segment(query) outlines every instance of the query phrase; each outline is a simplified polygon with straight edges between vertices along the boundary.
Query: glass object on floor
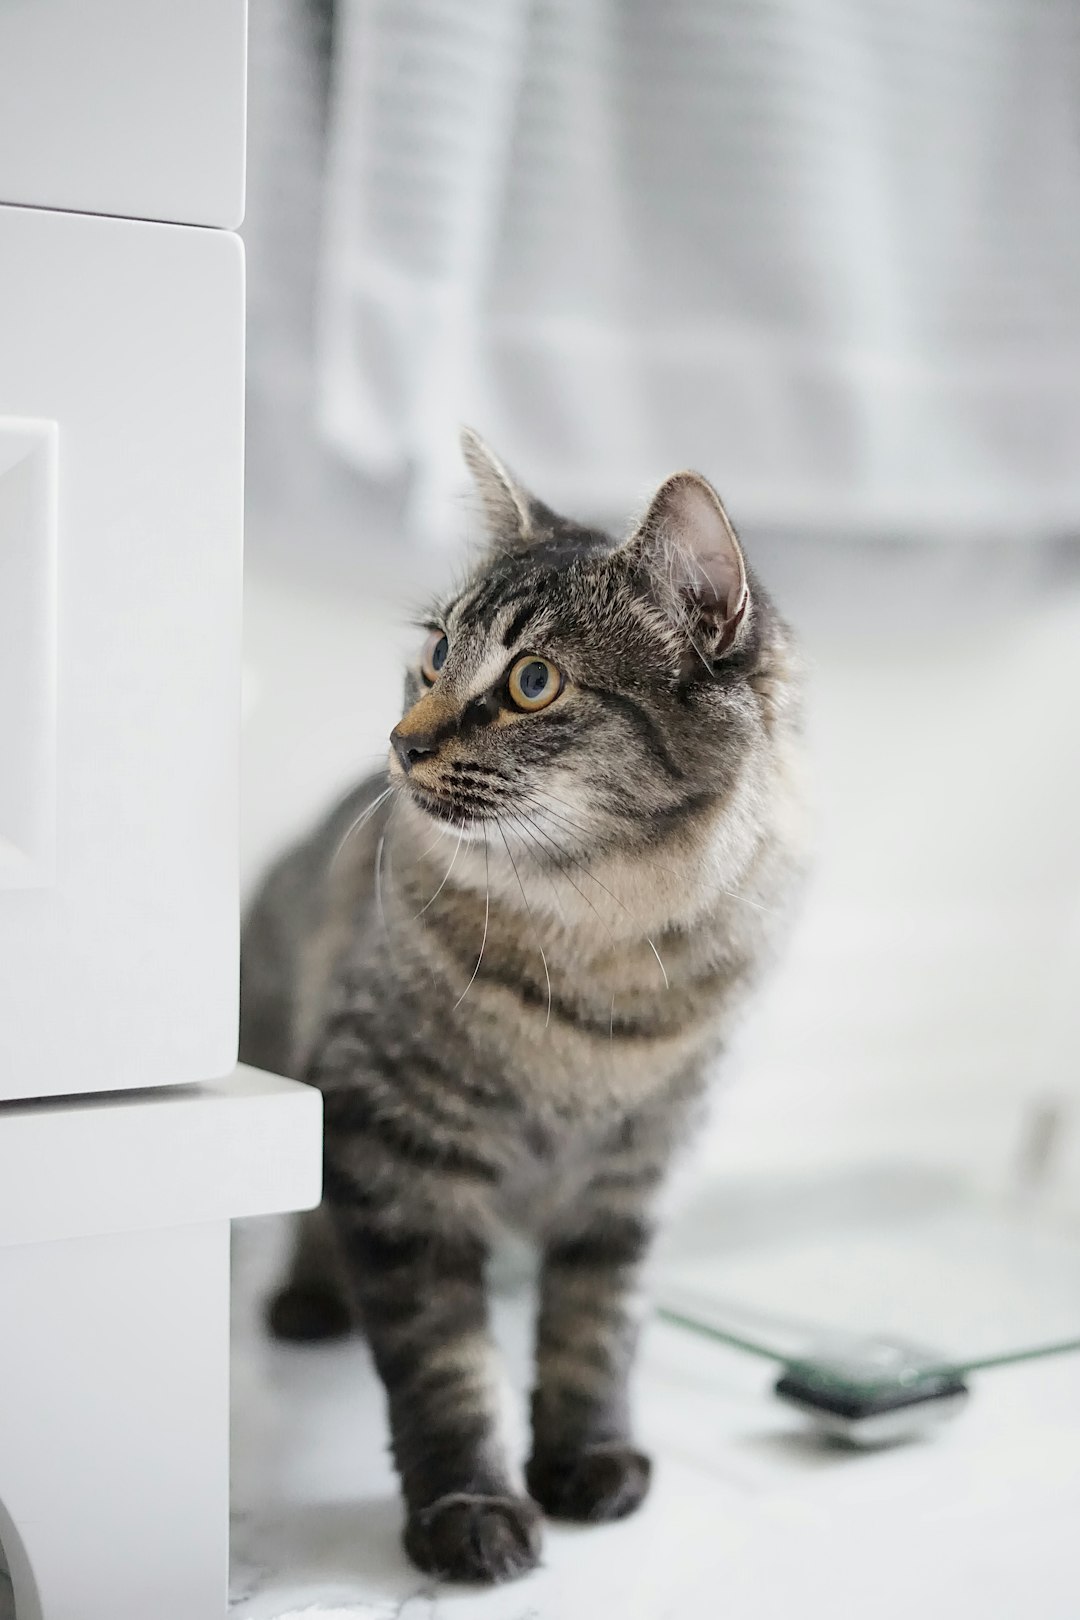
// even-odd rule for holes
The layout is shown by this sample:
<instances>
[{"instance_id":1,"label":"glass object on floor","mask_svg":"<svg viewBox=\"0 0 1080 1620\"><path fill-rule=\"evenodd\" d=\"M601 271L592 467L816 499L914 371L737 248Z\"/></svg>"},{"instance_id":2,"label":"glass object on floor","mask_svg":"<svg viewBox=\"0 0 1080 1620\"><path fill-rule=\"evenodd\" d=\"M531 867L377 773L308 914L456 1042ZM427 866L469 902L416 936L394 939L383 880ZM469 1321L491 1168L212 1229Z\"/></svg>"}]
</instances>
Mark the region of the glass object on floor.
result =
<instances>
[{"instance_id":1,"label":"glass object on floor","mask_svg":"<svg viewBox=\"0 0 1080 1620\"><path fill-rule=\"evenodd\" d=\"M821 1433L857 1444L878 1445L918 1434L964 1408L970 1375L1042 1357L1080 1352L1080 1234L1075 1224L1024 1199L993 1199L942 1173L886 1167L821 1176L715 1185L702 1193L668 1237L657 1293L659 1314L670 1323L779 1365L776 1393L806 1415Z\"/></svg>"}]
</instances>

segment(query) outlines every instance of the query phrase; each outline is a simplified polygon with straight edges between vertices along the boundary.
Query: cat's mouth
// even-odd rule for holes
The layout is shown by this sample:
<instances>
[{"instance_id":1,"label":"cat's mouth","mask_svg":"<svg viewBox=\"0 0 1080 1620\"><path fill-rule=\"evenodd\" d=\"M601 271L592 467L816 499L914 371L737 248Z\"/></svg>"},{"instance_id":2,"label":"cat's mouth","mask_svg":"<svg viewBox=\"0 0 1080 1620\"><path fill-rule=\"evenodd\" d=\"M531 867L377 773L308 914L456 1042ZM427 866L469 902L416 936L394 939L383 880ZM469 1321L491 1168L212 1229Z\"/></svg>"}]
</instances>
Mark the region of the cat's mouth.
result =
<instances>
[{"instance_id":1,"label":"cat's mouth","mask_svg":"<svg viewBox=\"0 0 1080 1620\"><path fill-rule=\"evenodd\" d=\"M440 792L425 786L410 778L407 783L407 788L419 808L436 819L460 830L465 831L481 822L489 821L495 818L495 807L481 799L473 793L465 794Z\"/></svg>"}]
</instances>

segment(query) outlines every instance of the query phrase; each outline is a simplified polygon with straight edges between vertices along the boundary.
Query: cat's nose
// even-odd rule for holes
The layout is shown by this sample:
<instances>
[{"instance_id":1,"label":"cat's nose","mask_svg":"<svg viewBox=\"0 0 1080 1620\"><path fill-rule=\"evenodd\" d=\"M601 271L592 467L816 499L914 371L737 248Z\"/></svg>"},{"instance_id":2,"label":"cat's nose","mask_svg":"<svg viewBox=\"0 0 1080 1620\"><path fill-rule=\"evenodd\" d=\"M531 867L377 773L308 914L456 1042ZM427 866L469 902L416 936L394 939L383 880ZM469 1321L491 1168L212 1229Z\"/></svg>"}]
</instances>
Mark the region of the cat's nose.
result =
<instances>
[{"instance_id":1,"label":"cat's nose","mask_svg":"<svg viewBox=\"0 0 1080 1620\"><path fill-rule=\"evenodd\" d=\"M433 734L428 732L403 732L399 725L391 733L390 740L403 770L408 773L419 760L432 755L435 751L435 740Z\"/></svg>"}]
</instances>

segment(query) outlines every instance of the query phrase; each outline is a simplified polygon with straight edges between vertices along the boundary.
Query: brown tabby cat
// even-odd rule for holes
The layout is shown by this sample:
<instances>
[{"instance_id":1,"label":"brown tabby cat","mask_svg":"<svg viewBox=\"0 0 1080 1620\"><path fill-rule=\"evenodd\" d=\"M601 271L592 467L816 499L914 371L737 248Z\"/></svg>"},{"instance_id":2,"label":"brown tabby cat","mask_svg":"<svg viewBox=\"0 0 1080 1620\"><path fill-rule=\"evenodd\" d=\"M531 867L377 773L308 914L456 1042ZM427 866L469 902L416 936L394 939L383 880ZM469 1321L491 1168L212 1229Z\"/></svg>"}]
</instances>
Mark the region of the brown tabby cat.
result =
<instances>
[{"instance_id":1,"label":"brown tabby cat","mask_svg":"<svg viewBox=\"0 0 1080 1620\"><path fill-rule=\"evenodd\" d=\"M242 1056L249 1062L310 1080L325 1097L325 1204L301 1231L291 1277L270 1308L273 1330L296 1340L343 1332L359 1317L387 1391L393 1447L406 1503L405 1548L420 1567L448 1578L500 1581L533 1567L540 1552L540 1514L599 1523L633 1512L647 1492L651 1464L632 1440L626 1388L636 1337L635 1284L652 1235L654 1199L704 1088L706 1070L770 952L801 857L797 776L798 708L790 634L752 575L718 496L699 474L678 472L660 487L637 531L624 543L562 519L528 494L472 433L463 448L481 496L492 545L464 589L433 611L417 664L406 673L404 716L392 733L388 775L363 784L272 871L249 917L244 948ZM484 1264L504 1222L526 1228L542 1251L528 1496L515 1487L495 1431Z\"/></svg>"}]
</instances>

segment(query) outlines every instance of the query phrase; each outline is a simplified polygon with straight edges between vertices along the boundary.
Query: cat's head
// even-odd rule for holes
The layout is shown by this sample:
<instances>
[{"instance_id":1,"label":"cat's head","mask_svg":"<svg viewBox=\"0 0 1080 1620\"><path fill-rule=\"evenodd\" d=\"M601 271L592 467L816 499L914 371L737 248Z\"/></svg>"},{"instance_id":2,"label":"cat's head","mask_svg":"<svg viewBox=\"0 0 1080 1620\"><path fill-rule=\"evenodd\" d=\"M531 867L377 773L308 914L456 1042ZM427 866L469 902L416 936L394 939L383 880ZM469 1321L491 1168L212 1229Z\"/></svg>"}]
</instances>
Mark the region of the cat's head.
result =
<instances>
[{"instance_id":1,"label":"cat's head","mask_svg":"<svg viewBox=\"0 0 1080 1620\"><path fill-rule=\"evenodd\" d=\"M636 529L625 542L563 519L529 494L474 433L465 431L462 446L482 504L490 544L462 590L435 609L405 684L405 714L391 735L390 772L424 811L480 840L496 827L543 857L652 840L721 799L769 751L794 699L788 632L752 573L718 494L697 472L677 472L660 485Z\"/></svg>"}]
</instances>

